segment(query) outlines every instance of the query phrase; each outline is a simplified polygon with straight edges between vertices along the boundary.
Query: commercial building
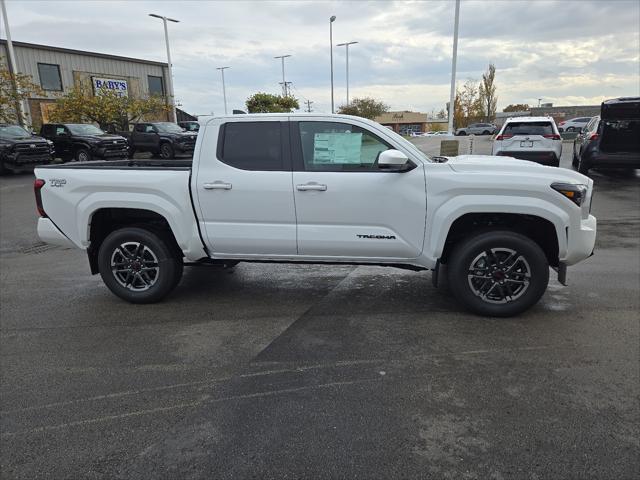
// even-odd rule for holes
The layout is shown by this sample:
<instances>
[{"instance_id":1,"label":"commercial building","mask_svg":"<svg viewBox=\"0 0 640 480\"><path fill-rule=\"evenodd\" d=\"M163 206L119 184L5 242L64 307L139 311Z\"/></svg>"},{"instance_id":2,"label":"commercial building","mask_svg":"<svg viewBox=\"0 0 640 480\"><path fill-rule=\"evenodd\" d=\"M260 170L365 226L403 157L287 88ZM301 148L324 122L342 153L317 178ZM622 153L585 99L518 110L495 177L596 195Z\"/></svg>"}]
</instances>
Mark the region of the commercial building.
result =
<instances>
[{"instance_id":1,"label":"commercial building","mask_svg":"<svg viewBox=\"0 0 640 480\"><path fill-rule=\"evenodd\" d=\"M395 111L393 112L387 112L375 118L375 121L383 125L391 128L397 133L404 135L408 135L413 132L417 133L424 132L434 129L433 124L441 125L440 130L446 130L447 126L447 119L429 119L427 114L423 113L407 111Z\"/></svg>"},{"instance_id":2,"label":"commercial building","mask_svg":"<svg viewBox=\"0 0 640 480\"><path fill-rule=\"evenodd\" d=\"M45 94L28 99L26 103L27 122L37 129L43 123L47 123L49 109L56 97L68 92L75 87L81 86L96 94L102 87L116 91L121 95L143 98L152 95L160 95L167 98L166 88L168 71L166 63L92 52L20 42L13 42L16 62L15 69L18 73L31 75L33 83L41 86ZM4 68L12 68L8 61L7 41L0 39L0 64ZM172 113L168 112L147 120L172 120Z\"/></svg>"}]
</instances>

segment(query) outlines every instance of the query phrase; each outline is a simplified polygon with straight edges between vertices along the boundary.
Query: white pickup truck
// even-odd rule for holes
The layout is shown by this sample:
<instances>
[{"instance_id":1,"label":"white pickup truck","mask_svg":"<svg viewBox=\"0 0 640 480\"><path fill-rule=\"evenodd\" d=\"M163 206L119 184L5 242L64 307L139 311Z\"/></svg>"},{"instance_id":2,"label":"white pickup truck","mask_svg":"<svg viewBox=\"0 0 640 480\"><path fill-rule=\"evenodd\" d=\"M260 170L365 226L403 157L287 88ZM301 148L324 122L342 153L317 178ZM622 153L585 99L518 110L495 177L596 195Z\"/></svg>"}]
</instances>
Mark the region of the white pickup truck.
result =
<instances>
[{"instance_id":1,"label":"white pickup truck","mask_svg":"<svg viewBox=\"0 0 640 480\"><path fill-rule=\"evenodd\" d=\"M192 161L129 160L73 163L36 168L35 193L39 213L38 234L44 242L87 250L92 273L100 273L111 292L132 303L159 302L179 283L184 265L199 263L235 264L239 261L368 264L432 271L435 286L442 266L446 265L449 288L464 307L481 315L514 316L536 303L547 289L550 266L557 270L560 282L565 283L566 267L592 255L596 234L596 220L590 213L593 181L571 170L546 167L527 161L492 156L427 157L411 143L375 122L347 115L263 114L202 119Z\"/></svg>"}]
</instances>

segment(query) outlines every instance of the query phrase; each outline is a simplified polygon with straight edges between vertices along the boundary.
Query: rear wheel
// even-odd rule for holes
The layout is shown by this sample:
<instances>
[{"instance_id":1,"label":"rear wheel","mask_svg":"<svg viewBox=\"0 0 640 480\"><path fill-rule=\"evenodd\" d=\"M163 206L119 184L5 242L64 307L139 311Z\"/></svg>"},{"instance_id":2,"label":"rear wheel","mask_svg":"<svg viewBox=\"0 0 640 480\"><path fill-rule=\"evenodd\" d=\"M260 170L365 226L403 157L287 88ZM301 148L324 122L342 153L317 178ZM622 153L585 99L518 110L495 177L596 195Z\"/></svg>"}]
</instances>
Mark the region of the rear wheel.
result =
<instances>
[{"instance_id":1,"label":"rear wheel","mask_svg":"<svg viewBox=\"0 0 640 480\"><path fill-rule=\"evenodd\" d=\"M512 231L493 231L480 234L463 241L455 248L448 266L449 285L454 296L468 309L477 314L487 316L506 317L516 315L528 309L540 299L547 287L549 276L549 267L547 259L541 248L531 239Z\"/></svg>"},{"instance_id":2,"label":"rear wheel","mask_svg":"<svg viewBox=\"0 0 640 480\"><path fill-rule=\"evenodd\" d=\"M486 131L483 131L482 135L489 135L491 134L488 130L484 130Z\"/></svg>"},{"instance_id":3,"label":"rear wheel","mask_svg":"<svg viewBox=\"0 0 640 480\"><path fill-rule=\"evenodd\" d=\"M459 132L457 135L461 136L465 136L468 134L464 131Z\"/></svg>"},{"instance_id":4,"label":"rear wheel","mask_svg":"<svg viewBox=\"0 0 640 480\"><path fill-rule=\"evenodd\" d=\"M568 127L566 130L566 132L574 132L575 130L575 128L573 127Z\"/></svg>"},{"instance_id":5,"label":"rear wheel","mask_svg":"<svg viewBox=\"0 0 640 480\"><path fill-rule=\"evenodd\" d=\"M128 227L115 231L108 235L100 247L98 258L99 271L104 282L114 294L131 303L153 303L161 300L169 294L179 282L183 271L182 259L174 252L168 238L143 228Z\"/></svg>"}]
</instances>

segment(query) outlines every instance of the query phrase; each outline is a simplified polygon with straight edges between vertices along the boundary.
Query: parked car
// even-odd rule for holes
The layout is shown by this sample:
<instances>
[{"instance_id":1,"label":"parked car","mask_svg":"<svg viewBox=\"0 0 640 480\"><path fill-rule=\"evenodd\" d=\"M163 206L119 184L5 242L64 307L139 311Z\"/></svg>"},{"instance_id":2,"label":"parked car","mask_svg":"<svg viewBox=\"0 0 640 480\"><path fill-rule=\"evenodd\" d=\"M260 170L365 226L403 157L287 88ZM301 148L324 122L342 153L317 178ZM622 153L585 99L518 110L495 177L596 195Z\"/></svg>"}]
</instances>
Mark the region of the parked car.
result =
<instances>
[{"instance_id":1,"label":"parked car","mask_svg":"<svg viewBox=\"0 0 640 480\"><path fill-rule=\"evenodd\" d=\"M558 124L558 128L560 132L580 132L586 125L590 121L592 117L578 117L580 118L575 118L563 121Z\"/></svg>"},{"instance_id":2,"label":"parked car","mask_svg":"<svg viewBox=\"0 0 640 480\"><path fill-rule=\"evenodd\" d=\"M513 157L519 159L534 161L549 166L559 166L562 150L562 140L553 118L549 117L516 117L507 119L502 128L494 140L491 151L493 155Z\"/></svg>"},{"instance_id":3,"label":"parked car","mask_svg":"<svg viewBox=\"0 0 640 480\"><path fill-rule=\"evenodd\" d=\"M640 97L625 97L606 101L601 104L601 116L593 117L580 134L575 139L573 145L573 166L581 173L586 175L591 168L640 168Z\"/></svg>"},{"instance_id":4,"label":"parked car","mask_svg":"<svg viewBox=\"0 0 640 480\"><path fill-rule=\"evenodd\" d=\"M200 125L198 121L180 121L182 122L178 122L178 125L184 129L186 131L194 132L198 132L199 130Z\"/></svg>"},{"instance_id":5,"label":"parked car","mask_svg":"<svg viewBox=\"0 0 640 480\"><path fill-rule=\"evenodd\" d=\"M494 134L498 131L498 127L496 125L488 123L475 123L468 126L460 128L455 131L455 135L461 135L461 136L474 134L475 135L490 135Z\"/></svg>"},{"instance_id":6,"label":"parked car","mask_svg":"<svg viewBox=\"0 0 640 480\"><path fill-rule=\"evenodd\" d=\"M291 113L224 116L205 120L193 161L128 160L117 162L97 162L40 167L35 170L36 203L39 211L38 234L43 241L87 250L92 273L100 273L111 292L132 303L159 302L179 283L185 263L234 264L241 261L369 264L432 271L436 287L441 264L446 264L449 285L459 302L478 315L513 316L535 304L547 288L550 265L558 270L559 281L566 284L566 268L592 255L597 221L589 212L594 181L576 172L490 156L465 156L430 159L410 142L373 121L347 115L307 115Z\"/></svg>"},{"instance_id":7,"label":"parked car","mask_svg":"<svg viewBox=\"0 0 640 480\"><path fill-rule=\"evenodd\" d=\"M130 148L129 152L131 158L137 152L149 152L164 159L174 159L177 154L185 154L192 155L195 147L197 133L184 131L178 124L169 122L151 122L147 123L138 123L133 125L133 131L124 134L128 136Z\"/></svg>"},{"instance_id":8,"label":"parked car","mask_svg":"<svg viewBox=\"0 0 640 480\"><path fill-rule=\"evenodd\" d=\"M37 165L48 164L52 161L54 149L53 142L47 140L31 133L19 125L15 125L0 123L0 175L10 171L15 173L30 170Z\"/></svg>"},{"instance_id":9,"label":"parked car","mask_svg":"<svg viewBox=\"0 0 640 480\"><path fill-rule=\"evenodd\" d=\"M128 153L128 147L126 139L119 135L109 134L92 124L77 124L73 123L57 124L43 124L40 131L41 136L53 142L56 154L65 161L74 160L83 162L94 159L103 159L126 158Z\"/></svg>"}]
</instances>

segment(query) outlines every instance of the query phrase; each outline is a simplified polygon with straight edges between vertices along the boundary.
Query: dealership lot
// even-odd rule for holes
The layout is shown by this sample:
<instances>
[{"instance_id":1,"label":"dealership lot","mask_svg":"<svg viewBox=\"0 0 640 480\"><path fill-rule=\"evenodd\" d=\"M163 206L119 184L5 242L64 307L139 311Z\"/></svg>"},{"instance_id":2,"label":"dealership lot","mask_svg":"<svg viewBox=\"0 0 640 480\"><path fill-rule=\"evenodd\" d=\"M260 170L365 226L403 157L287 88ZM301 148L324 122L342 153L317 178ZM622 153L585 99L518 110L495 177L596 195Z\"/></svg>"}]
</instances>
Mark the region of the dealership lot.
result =
<instances>
[{"instance_id":1,"label":"dealership lot","mask_svg":"<svg viewBox=\"0 0 640 480\"><path fill-rule=\"evenodd\" d=\"M639 400L640 178L637 174L593 172L596 188L593 209L600 223L595 256L569 270L569 288L552 281L541 303L517 319L482 319L462 312L451 296L432 287L430 274L377 267L241 264L230 271L205 267L188 269L181 284L167 301L154 305L128 305L111 295L98 277L89 275L86 257L80 252L41 245L35 234L35 210L30 175L0 178L1 423L2 475L7 478L201 478L301 478L305 477L404 478L632 478L640 467ZM437 153L439 139L414 139L427 153ZM490 139L474 138L473 153L490 153ZM562 166L570 167L571 143L564 142Z\"/></svg>"}]
</instances>

